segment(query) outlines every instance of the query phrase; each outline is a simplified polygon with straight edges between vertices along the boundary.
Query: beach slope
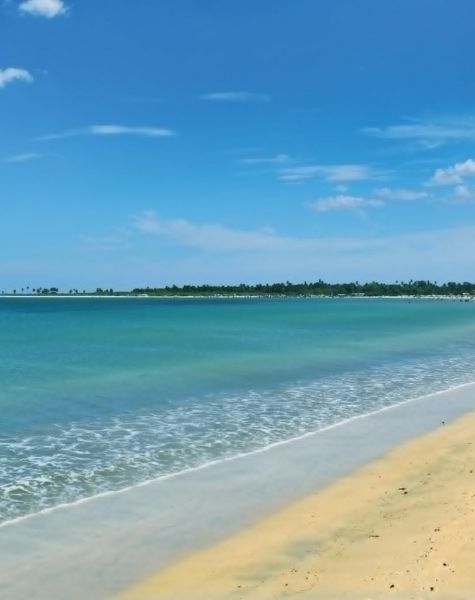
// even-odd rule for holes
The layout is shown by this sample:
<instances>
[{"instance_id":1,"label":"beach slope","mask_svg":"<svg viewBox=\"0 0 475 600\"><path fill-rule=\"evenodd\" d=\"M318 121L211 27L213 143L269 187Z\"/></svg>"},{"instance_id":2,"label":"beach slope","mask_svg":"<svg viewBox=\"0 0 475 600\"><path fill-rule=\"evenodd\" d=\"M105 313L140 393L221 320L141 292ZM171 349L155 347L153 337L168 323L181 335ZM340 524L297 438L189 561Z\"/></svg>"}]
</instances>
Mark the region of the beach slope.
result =
<instances>
[{"instance_id":1,"label":"beach slope","mask_svg":"<svg viewBox=\"0 0 475 600\"><path fill-rule=\"evenodd\" d=\"M474 598L475 588L475 412L446 425L442 423L435 431L405 443L384 456L312 495L307 496L224 541L192 554L117 596L115 600L202 600L251 599L256 600L288 598L311 599L442 598L447 599Z\"/></svg>"}]
</instances>

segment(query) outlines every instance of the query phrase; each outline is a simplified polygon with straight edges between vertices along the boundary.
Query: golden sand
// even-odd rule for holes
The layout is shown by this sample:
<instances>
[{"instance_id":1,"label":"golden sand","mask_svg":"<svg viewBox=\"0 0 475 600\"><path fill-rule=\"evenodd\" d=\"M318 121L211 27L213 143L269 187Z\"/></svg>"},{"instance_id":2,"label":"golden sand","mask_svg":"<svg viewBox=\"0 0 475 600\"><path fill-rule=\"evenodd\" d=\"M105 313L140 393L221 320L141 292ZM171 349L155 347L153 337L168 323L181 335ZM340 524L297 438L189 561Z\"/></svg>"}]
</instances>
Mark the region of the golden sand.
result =
<instances>
[{"instance_id":1,"label":"golden sand","mask_svg":"<svg viewBox=\"0 0 475 600\"><path fill-rule=\"evenodd\" d=\"M450 600L475 598L475 412L399 447L382 458L314 494L304 498L226 540L186 557L121 594L115 600L264 600L290 598L324 600L339 599L352 600L384 598L406 599L433 598Z\"/></svg>"}]
</instances>

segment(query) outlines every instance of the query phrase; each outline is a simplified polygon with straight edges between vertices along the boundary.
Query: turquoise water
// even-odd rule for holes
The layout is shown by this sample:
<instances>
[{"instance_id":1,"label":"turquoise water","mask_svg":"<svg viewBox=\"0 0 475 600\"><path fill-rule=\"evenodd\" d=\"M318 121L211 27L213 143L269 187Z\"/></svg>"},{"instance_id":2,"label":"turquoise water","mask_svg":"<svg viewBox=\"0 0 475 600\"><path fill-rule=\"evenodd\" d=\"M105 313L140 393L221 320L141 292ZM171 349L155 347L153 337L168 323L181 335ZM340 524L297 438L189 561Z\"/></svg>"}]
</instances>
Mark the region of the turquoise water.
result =
<instances>
[{"instance_id":1,"label":"turquoise water","mask_svg":"<svg viewBox=\"0 0 475 600\"><path fill-rule=\"evenodd\" d=\"M475 380L475 303L427 300L307 299L2 299L0 306L0 521L6 521L48 508L187 469L211 461L248 452L414 397Z\"/></svg>"}]
</instances>

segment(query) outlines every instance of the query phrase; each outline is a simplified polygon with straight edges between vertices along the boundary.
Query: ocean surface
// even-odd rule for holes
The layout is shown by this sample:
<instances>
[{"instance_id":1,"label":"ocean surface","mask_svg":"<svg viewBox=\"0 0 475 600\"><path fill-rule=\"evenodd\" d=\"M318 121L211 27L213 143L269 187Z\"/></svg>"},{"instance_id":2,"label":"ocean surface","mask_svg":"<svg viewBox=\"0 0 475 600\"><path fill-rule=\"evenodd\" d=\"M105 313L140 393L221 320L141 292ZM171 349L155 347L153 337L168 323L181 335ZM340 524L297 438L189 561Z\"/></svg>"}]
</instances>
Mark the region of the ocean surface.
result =
<instances>
[{"instance_id":1,"label":"ocean surface","mask_svg":"<svg viewBox=\"0 0 475 600\"><path fill-rule=\"evenodd\" d=\"M327 299L68 299L0 298L0 523L112 490L118 490L225 458L251 452L408 399L475 381L475 303L443 300Z\"/></svg>"}]
</instances>

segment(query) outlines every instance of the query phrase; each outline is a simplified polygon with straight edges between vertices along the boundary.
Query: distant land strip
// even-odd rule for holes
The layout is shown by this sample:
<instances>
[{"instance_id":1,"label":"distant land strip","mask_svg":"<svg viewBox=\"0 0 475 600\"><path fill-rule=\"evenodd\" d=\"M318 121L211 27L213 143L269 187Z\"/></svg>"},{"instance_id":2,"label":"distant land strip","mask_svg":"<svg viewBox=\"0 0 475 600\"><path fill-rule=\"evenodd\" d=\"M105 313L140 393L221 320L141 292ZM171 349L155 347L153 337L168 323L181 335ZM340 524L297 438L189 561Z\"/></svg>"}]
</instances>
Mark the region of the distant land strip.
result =
<instances>
[{"instance_id":1,"label":"distant land strip","mask_svg":"<svg viewBox=\"0 0 475 600\"><path fill-rule=\"evenodd\" d=\"M439 283L422 280L411 280L407 282L397 281L393 283L371 282L327 283L320 279L314 282L293 283L289 282L229 285L210 285L212 284L154 287L150 286L142 287L137 287L131 290L117 290L99 287L92 291L76 288L61 290L57 287L27 287L0 291L1 295L14 296L151 296L186 296L192 297L197 296L227 296L234 297L238 296L279 297L286 296L295 297L318 296L327 296L375 297L382 296L391 297L410 296L414 297L433 296L447 296L475 297L475 283L465 282L451 282Z\"/></svg>"}]
</instances>

